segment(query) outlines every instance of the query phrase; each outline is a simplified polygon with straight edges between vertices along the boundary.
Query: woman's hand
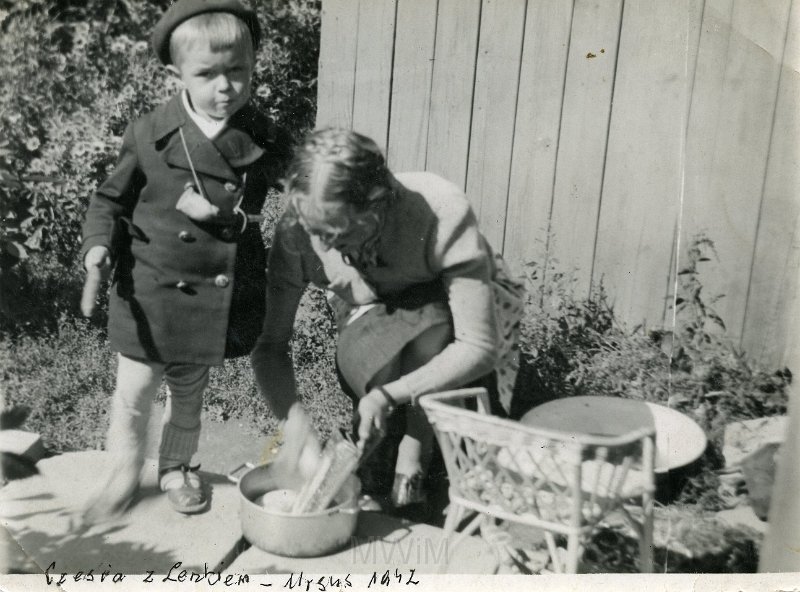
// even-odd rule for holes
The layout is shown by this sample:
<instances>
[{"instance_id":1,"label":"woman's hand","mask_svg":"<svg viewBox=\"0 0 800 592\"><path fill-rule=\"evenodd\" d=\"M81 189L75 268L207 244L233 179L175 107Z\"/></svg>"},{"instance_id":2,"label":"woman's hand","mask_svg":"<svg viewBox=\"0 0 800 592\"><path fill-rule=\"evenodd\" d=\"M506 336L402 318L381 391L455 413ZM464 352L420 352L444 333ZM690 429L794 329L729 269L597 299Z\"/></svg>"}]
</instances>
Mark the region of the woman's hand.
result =
<instances>
[{"instance_id":1,"label":"woman's hand","mask_svg":"<svg viewBox=\"0 0 800 592\"><path fill-rule=\"evenodd\" d=\"M283 477L292 480L299 479L301 485L312 478L316 473L319 463L322 449L311 419L299 403L295 403L290 409L287 418L282 427L283 435L283 443L274 461L276 471L282 472Z\"/></svg>"},{"instance_id":2,"label":"woman's hand","mask_svg":"<svg viewBox=\"0 0 800 592\"><path fill-rule=\"evenodd\" d=\"M372 389L367 395L360 399L358 406L359 422L358 433L359 439L358 444L359 448L363 450L369 440L373 438L381 438L385 435L387 422L387 418L393 409L393 407L385 396L378 389Z\"/></svg>"}]
</instances>

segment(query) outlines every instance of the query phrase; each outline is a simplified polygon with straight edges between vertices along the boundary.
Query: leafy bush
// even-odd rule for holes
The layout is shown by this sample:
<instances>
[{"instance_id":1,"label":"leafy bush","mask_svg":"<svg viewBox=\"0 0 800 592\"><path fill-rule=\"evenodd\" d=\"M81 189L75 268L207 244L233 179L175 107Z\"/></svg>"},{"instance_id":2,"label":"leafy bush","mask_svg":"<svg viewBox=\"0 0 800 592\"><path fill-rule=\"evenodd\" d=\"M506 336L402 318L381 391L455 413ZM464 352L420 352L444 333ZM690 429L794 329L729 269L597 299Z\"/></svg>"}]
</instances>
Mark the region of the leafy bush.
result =
<instances>
[{"instance_id":1,"label":"leafy bush","mask_svg":"<svg viewBox=\"0 0 800 592\"><path fill-rule=\"evenodd\" d=\"M259 52L253 81L256 103L273 117L277 122L290 130L297 140L313 127L316 114L316 98L320 24L320 0L259 0L251 3L256 9L263 28L262 43Z\"/></svg>"},{"instance_id":2,"label":"leafy bush","mask_svg":"<svg viewBox=\"0 0 800 592\"><path fill-rule=\"evenodd\" d=\"M92 2L84 9L58 11L59 5L41 0L29 0L15 5L15 10L4 15L0 45L0 70L4 79L15 82L4 86L0 99L0 111L5 143L0 166L22 184L22 189L2 192L4 216L13 207L12 217L25 232L25 246L32 250L51 251L64 263L72 263L78 246L81 220L90 195L114 162L125 123L132 115L166 97L165 78L149 57L147 42L130 38L124 31L141 32L157 13L143 1L130 15L116 14L116 4Z\"/></svg>"},{"instance_id":3,"label":"leafy bush","mask_svg":"<svg viewBox=\"0 0 800 592\"><path fill-rule=\"evenodd\" d=\"M4 219L0 232L0 252L7 267L34 251L52 252L64 265L72 265L79 245L81 222L90 196L112 167L126 123L176 93L177 86L157 62L149 46L149 35L167 2L152 3L142 0L70 2L63 0L0 0L0 76L11 83L0 88L0 125L3 131L0 146L0 215ZM297 136L313 125L316 93L316 64L319 48L319 0L272 0L255 3L266 34L258 54L254 83L254 102Z\"/></svg>"},{"instance_id":4,"label":"leafy bush","mask_svg":"<svg viewBox=\"0 0 800 592\"><path fill-rule=\"evenodd\" d=\"M527 409L547 401L577 394L579 389L570 376L579 363L578 358L599 350L602 338L614 329L613 312L608 304L602 285L588 298L576 297L571 277L552 267L547 270L540 269L537 263L533 262L529 264L527 301L520 331L521 366L511 414L516 419Z\"/></svg>"}]
</instances>

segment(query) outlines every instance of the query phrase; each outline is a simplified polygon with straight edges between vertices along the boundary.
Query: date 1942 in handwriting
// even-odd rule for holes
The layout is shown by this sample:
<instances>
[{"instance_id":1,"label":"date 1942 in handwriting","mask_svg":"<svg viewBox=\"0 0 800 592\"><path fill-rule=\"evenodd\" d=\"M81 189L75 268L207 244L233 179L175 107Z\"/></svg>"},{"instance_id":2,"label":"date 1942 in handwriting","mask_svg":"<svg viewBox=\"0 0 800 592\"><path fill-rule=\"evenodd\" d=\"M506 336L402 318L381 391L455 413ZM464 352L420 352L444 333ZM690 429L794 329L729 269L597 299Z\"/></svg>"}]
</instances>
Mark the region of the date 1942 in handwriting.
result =
<instances>
[{"instance_id":1,"label":"date 1942 in handwriting","mask_svg":"<svg viewBox=\"0 0 800 592\"><path fill-rule=\"evenodd\" d=\"M380 574L377 572L373 572L367 587L370 588L374 585L377 586L389 586L394 584L407 585L418 585L420 581L414 579L415 570L410 568L410 573L407 574L395 568L394 572L388 570Z\"/></svg>"}]
</instances>

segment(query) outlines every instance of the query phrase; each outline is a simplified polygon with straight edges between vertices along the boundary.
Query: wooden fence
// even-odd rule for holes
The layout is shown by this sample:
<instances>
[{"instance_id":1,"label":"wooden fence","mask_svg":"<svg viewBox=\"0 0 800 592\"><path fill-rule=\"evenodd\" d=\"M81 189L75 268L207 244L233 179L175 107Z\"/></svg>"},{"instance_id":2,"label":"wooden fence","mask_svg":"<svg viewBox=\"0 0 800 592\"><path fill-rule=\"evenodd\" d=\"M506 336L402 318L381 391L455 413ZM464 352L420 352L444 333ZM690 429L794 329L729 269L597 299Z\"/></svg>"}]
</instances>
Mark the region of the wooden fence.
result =
<instances>
[{"instance_id":1,"label":"wooden fence","mask_svg":"<svg viewBox=\"0 0 800 592\"><path fill-rule=\"evenodd\" d=\"M676 272L685 262L685 246L702 230L716 243L719 261L704 263L701 278L707 292L725 294L716 306L731 334L753 355L771 363L790 363L800 352L787 320L798 309L797 276L800 265L800 120L800 0L323 0L317 124L352 127L384 145L392 170L431 170L463 185L487 237L519 271L525 262L554 260L563 271L574 272L579 291L602 279L619 316L628 323L669 324Z\"/></svg>"}]
</instances>

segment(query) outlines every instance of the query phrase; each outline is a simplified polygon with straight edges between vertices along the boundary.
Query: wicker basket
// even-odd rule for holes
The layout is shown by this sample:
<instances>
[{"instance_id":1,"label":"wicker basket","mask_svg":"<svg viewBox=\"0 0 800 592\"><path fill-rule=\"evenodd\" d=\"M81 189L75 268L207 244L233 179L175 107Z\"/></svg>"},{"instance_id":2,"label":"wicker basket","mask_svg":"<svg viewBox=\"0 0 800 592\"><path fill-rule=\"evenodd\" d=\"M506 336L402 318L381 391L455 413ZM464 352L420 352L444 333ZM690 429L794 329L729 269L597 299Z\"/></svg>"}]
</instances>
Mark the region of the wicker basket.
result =
<instances>
[{"instance_id":1,"label":"wicker basket","mask_svg":"<svg viewBox=\"0 0 800 592\"><path fill-rule=\"evenodd\" d=\"M652 512L654 488L654 429L640 429L621 436L611 437L544 430L488 415L488 398L485 389L465 389L423 396L420 403L433 427L442 450L450 481L450 509L445 526L445 536L451 536L469 512L478 514L463 532L462 537L480 528L493 532L495 519L529 525L543 529L555 572L575 573L584 542L594 528L612 512L620 511L633 526L640 539L640 568L644 572L652 569ZM566 550L558 550L555 535L563 535L567 540ZM465 409L466 401L477 402L478 412ZM635 503L636 512L628 510Z\"/></svg>"}]
</instances>

